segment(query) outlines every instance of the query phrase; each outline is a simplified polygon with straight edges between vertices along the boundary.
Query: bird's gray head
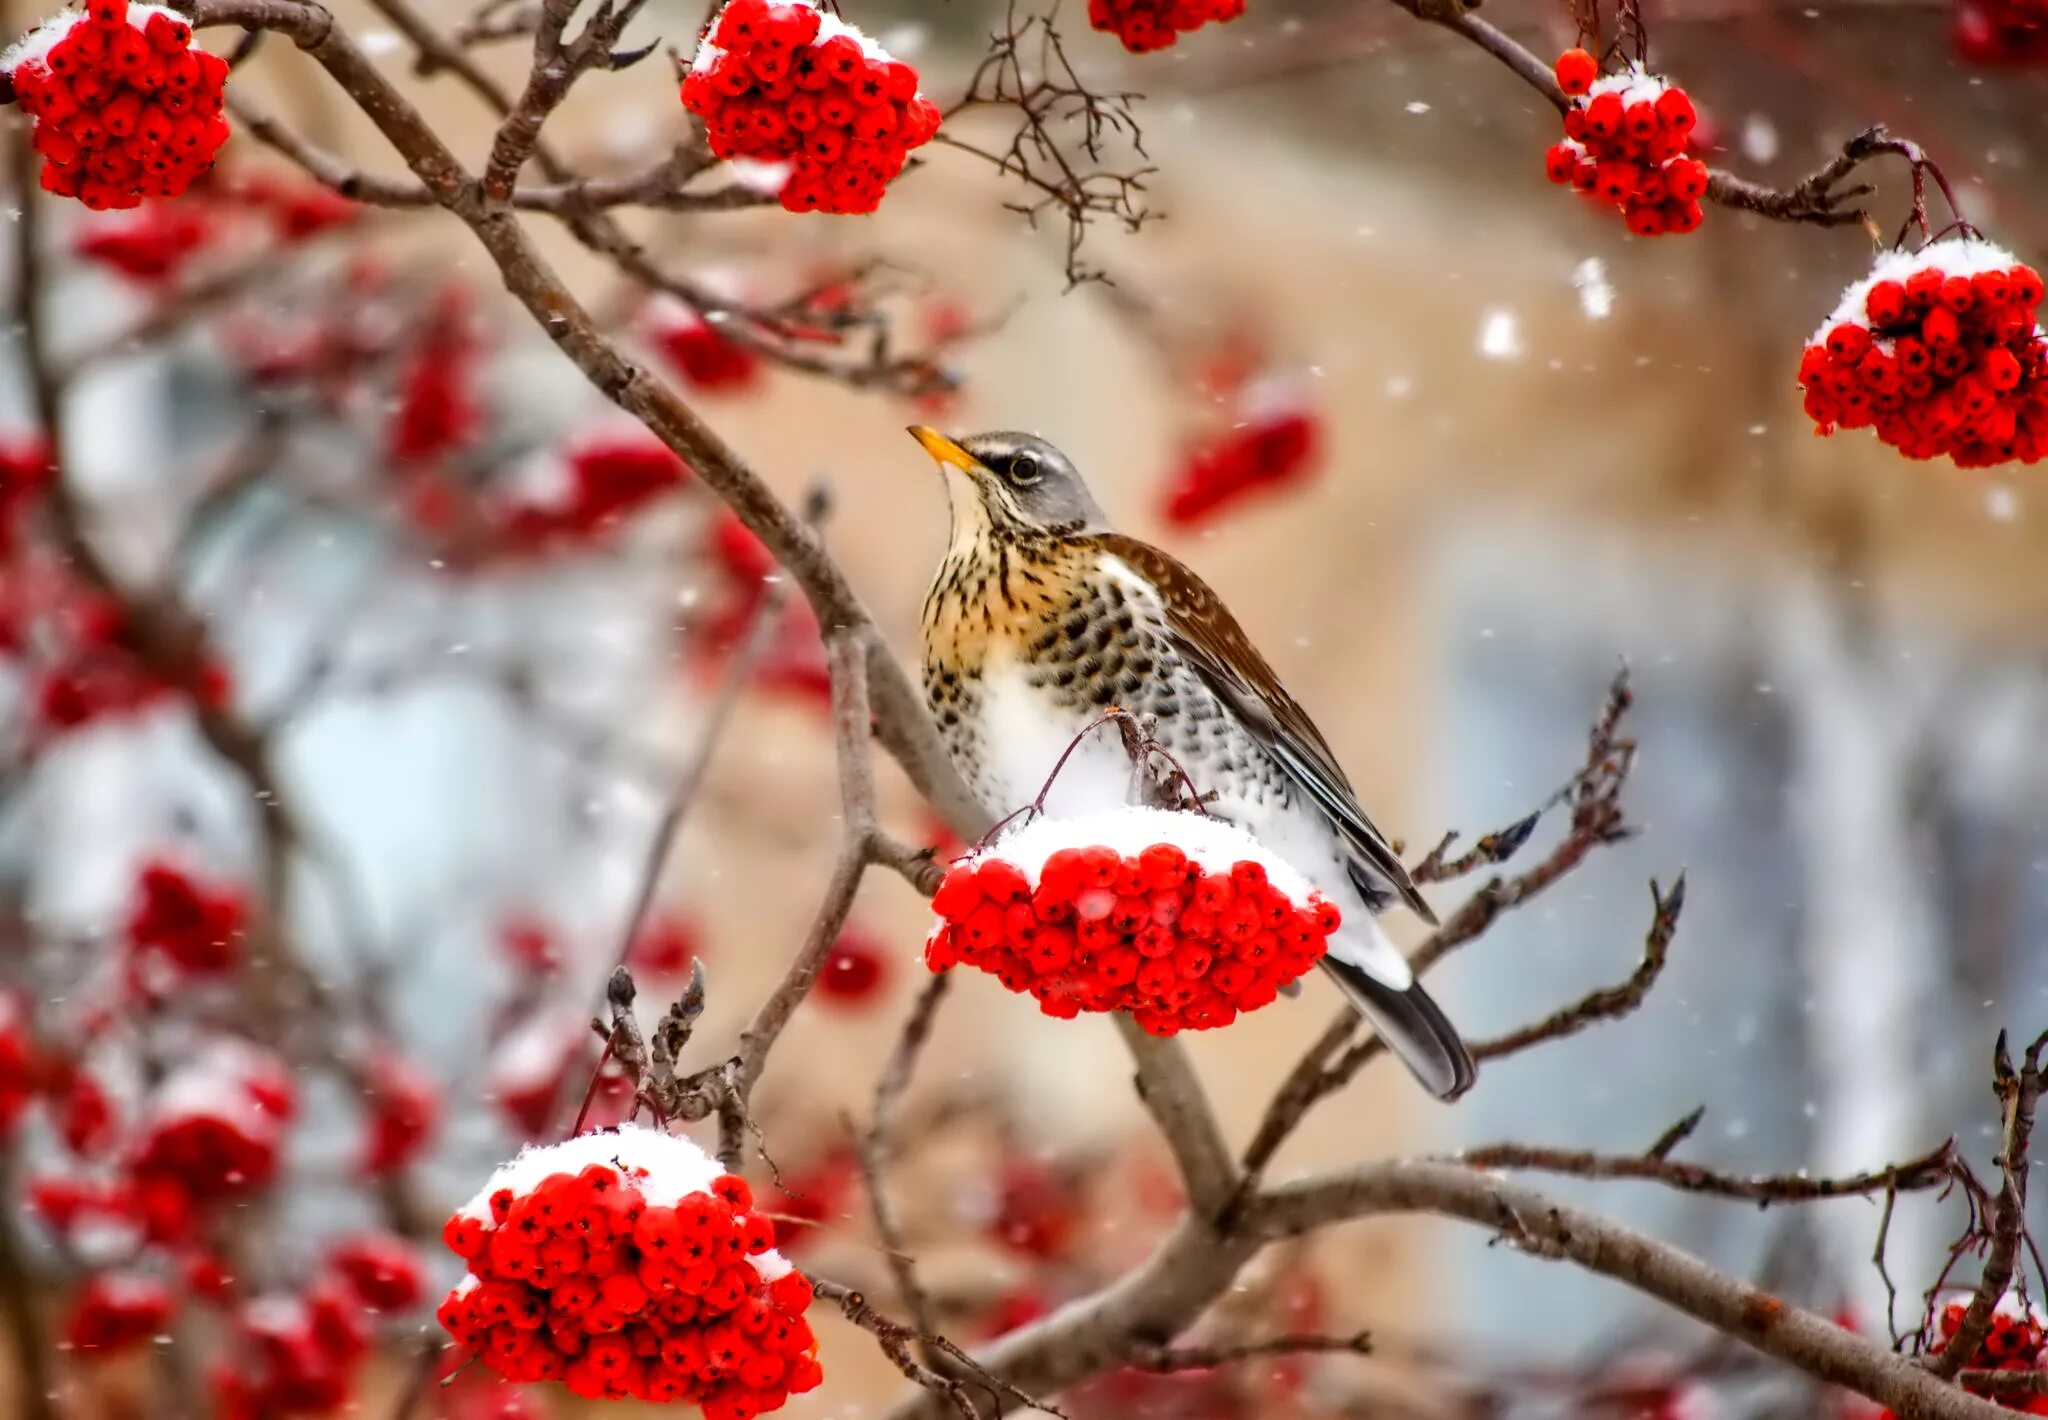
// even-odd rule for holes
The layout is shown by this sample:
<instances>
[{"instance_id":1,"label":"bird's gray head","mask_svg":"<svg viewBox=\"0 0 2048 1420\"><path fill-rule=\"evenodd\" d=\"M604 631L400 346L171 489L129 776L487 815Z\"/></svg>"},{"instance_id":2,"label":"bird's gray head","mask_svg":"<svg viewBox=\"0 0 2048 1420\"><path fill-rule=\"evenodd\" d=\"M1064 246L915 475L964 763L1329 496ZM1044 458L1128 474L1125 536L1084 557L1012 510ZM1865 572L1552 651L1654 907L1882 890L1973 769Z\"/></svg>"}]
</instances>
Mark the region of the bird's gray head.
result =
<instances>
[{"instance_id":1,"label":"bird's gray head","mask_svg":"<svg viewBox=\"0 0 2048 1420\"><path fill-rule=\"evenodd\" d=\"M970 521L986 520L993 528L1069 534L1106 527L1106 520L1071 461L1048 441L1028 433L997 431L954 439L923 426L911 426L910 431L940 465L947 478L957 532Z\"/></svg>"}]
</instances>

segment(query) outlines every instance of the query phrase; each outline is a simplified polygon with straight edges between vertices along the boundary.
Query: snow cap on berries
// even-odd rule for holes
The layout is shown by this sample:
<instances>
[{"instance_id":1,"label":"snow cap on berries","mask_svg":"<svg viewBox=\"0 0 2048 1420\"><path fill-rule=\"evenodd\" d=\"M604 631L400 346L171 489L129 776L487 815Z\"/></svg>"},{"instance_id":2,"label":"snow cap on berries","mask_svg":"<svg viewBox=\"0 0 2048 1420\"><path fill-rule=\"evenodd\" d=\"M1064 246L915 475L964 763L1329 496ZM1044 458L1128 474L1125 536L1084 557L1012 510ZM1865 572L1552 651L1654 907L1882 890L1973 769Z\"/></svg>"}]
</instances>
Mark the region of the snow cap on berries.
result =
<instances>
[{"instance_id":1,"label":"snow cap on berries","mask_svg":"<svg viewBox=\"0 0 2048 1420\"><path fill-rule=\"evenodd\" d=\"M1585 52L1574 50L1559 58L1559 84L1575 96L1563 116L1565 138L1546 152L1545 171L1552 183L1571 186L1595 202L1620 209L1631 232L1644 237L1693 231L1703 220L1701 201L1711 180L1707 167L1687 152L1697 120L1696 108L1682 89L1637 65L1589 79Z\"/></svg>"}]
</instances>

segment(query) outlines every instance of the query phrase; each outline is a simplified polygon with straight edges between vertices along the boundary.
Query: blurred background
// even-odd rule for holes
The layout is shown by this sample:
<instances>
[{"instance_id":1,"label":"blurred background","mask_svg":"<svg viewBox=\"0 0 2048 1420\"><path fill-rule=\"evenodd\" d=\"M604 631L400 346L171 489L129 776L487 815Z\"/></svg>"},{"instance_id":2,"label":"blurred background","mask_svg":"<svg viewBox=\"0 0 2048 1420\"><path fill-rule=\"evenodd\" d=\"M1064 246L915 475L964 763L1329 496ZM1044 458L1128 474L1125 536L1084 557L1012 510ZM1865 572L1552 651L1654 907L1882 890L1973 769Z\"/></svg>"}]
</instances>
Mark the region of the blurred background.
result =
<instances>
[{"instance_id":1,"label":"blurred background","mask_svg":"<svg viewBox=\"0 0 2048 1420\"><path fill-rule=\"evenodd\" d=\"M910 394L755 356L536 222L572 284L790 500L827 488L827 542L905 660L946 529L942 491L904 424L1036 430L1071 454L1120 525L1179 554L1215 585L1325 730L1379 823L1410 849L1512 823L1564 783L1616 668L1632 668L1641 761L1625 802L1639 832L1453 958L1431 988L1469 1035L1496 1034L1629 972L1650 919L1649 882L1687 874L1688 908L1667 978L1636 1015L1494 1068L1452 1109L1375 1070L1317 1112L1278 1170L1513 1139L1634 1153L1704 1105L1688 1156L1733 1171L1857 1172L1958 1137L1980 1165L1992 1152L1991 1043L2048 1025L2048 820L2047 506L2032 470L1909 463L1863 434L1815 438L1794 382L1801 346L1876 251L1863 230L1784 226L1714 207L1691 236L1646 241L1542 178L1556 115L1493 59L1389 6L1252 0L1244 17L1138 57L1066 14L1069 57L1093 89L1142 91L1145 225L1091 224L1076 286L1060 217L1024 221L1017 184L965 152L934 145L873 218L630 213L630 226L665 266L729 300L858 312L828 364L887 321L896 349L930 348L959 391ZM763 593L765 568L703 489L665 467L514 309L454 223L400 212L330 212L244 131L188 239L41 203L39 293L66 383L64 456L110 563L194 608L227 665L232 714L266 727L303 832L285 928L329 1015L251 1031L291 1062L300 1097L270 1185L225 1216L240 1293L292 1292L342 1237L377 1228L421 1239L427 1306L397 1315L354 1404L392 1414L453 1264L438 1224L521 1139L559 1133L596 1060L585 1025L621 947L657 825L735 674L745 675L631 954L652 999L704 962L710 994L699 1050L723 1049L800 941L838 840L816 628ZM81 1283L124 1246L54 1222L33 1187L104 1170L66 1134L81 1073L127 1129L197 1037L249 1009L230 985L135 986L120 958L146 863L249 884L262 858L258 809L175 704L51 730L48 694L25 672L0 818L1 976L66 1080L9 1138L10 1268L55 1348ZM1764 1414L1833 1404L1745 1365L1625 1291L1421 1220L1353 1226L1261 1261L1232 1302L1255 1328L1375 1329L1381 1354L1102 1382L1068 1405L1084 1415ZM992 1337L1136 1263L1179 1206L1108 1023L1049 1021L987 979L957 982L919 1075L892 1185L951 1335ZM1783 186L1880 121L1928 148L1985 234L2035 264L2047 253L2048 74L1960 40L1949 4L1682 2L1647 13L1653 66L1684 80L1720 167ZM925 904L876 874L826 979L775 1056L759 1101L797 1260L887 1296L850 1142L924 972ZM1885 1326L1873 1203L1766 1212L1617 1184L1558 1188L1868 1330ZM179 1270L171 1339L110 1359L58 1349L45 1373L63 1416L211 1413L203 1356L232 1353L232 1311L207 1312ZM584 85L551 131L583 170L625 172L685 132L664 58ZM1320 983L1190 1047L1237 1142L1336 998ZM1003 6L848 6L942 101L960 91ZM398 166L309 66L273 42L236 81L268 113L377 174ZM448 78L421 79L389 18L346 4L337 13L469 155L484 151L489 118ZM827 1386L787 1413L852 1417L903 1384L865 1337L826 1332ZM1909 1329L1959 1220L1902 1203L1888 1252ZM1564 7L1500 0L1484 13L1547 60L1575 37ZM657 494L562 514L612 443ZM11 437L33 437L36 413L17 323L0 400ZM943 831L889 770L890 828L944 847ZM656 3L632 33L689 47L699 7ZM417 1397L417 1415L515 1402L470 1379ZM1887 241L1908 209L1903 165L1872 200ZM492 73L524 73L516 44L485 47ZM1012 115L961 117L1000 147ZM766 615L766 655L732 649Z\"/></svg>"}]
</instances>

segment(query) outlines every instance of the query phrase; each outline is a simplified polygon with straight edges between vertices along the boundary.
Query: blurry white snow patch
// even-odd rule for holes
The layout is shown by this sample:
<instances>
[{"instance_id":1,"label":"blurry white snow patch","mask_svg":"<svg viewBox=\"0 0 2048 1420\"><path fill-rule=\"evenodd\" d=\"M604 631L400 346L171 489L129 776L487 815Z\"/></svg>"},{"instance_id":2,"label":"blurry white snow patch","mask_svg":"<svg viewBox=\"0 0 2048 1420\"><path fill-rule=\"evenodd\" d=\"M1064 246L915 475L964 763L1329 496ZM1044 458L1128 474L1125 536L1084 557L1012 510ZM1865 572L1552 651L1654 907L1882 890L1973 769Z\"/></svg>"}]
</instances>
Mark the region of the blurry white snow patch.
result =
<instances>
[{"instance_id":1,"label":"blurry white snow patch","mask_svg":"<svg viewBox=\"0 0 2048 1420\"><path fill-rule=\"evenodd\" d=\"M1485 358L1502 361L1518 359L1525 353L1515 312L1504 308L1492 308L1483 315L1478 338L1478 351Z\"/></svg>"},{"instance_id":2,"label":"blurry white snow patch","mask_svg":"<svg viewBox=\"0 0 2048 1420\"><path fill-rule=\"evenodd\" d=\"M792 165L785 162L772 162L743 158L727 159L726 167L737 185L765 194L778 194L786 184L792 171Z\"/></svg>"},{"instance_id":3,"label":"blurry white snow patch","mask_svg":"<svg viewBox=\"0 0 2048 1420\"><path fill-rule=\"evenodd\" d=\"M1425 114L1431 111L1431 106L1426 101L1414 100L1405 105L1405 111L1412 115L1418 115Z\"/></svg>"},{"instance_id":4,"label":"blurry white snow patch","mask_svg":"<svg viewBox=\"0 0 2048 1420\"><path fill-rule=\"evenodd\" d=\"M1763 114L1753 112L1746 118L1741 137L1742 151L1752 162L1767 163L1773 160L1780 151L1780 138L1774 124Z\"/></svg>"},{"instance_id":5,"label":"blurry white snow patch","mask_svg":"<svg viewBox=\"0 0 2048 1420\"><path fill-rule=\"evenodd\" d=\"M1394 375L1387 379L1383 388L1386 395L1393 399L1404 399L1413 392L1414 382L1408 375Z\"/></svg>"},{"instance_id":6,"label":"blurry white snow patch","mask_svg":"<svg viewBox=\"0 0 2048 1420\"><path fill-rule=\"evenodd\" d=\"M1992 519L2003 522L2010 522L2018 515L2019 507L2017 495L2010 486L1998 485L1988 488L1985 497L1985 511Z\"/></svg>"},{"instance_id":7,"label":"blurry white snow patch","mask_svg":"<svg viewBox=\"0 0 2048 1420\"><path fill-rule=\"evenodd\" d=\"M928 46L931 34L930 27L919 23L903 23L892 27L882 33L880 40L882 47L902 60L912 58L924 51Z\"/></svg>"},{"instance_id":8,"label":"blurry white snow patch","mask_svg":"<svg viewBox=\"0 0 2048 1420\"><path fill-rule=\"evenodd\" d=\"M378 29L361 33L357 39L358 46L367 56L376 57L397 53L403 46L403 41L395 31L388 29Z\"/></svg>"},{"instance_id":9,"label":"blurry white snow patch","mask_svg":"<svg viewBox=\"0 0 2048 1420\"><path fill-rule=\"evenodd\" d=\"M1577 265L1572 276L1573 285L1578 289L1581 310L1589 319L1598 320L1607 318L1612 312L1615 296L1614 288L1609 280L1602 260L1598 257L1588 257Z\"/></svg>"}]
</instances>

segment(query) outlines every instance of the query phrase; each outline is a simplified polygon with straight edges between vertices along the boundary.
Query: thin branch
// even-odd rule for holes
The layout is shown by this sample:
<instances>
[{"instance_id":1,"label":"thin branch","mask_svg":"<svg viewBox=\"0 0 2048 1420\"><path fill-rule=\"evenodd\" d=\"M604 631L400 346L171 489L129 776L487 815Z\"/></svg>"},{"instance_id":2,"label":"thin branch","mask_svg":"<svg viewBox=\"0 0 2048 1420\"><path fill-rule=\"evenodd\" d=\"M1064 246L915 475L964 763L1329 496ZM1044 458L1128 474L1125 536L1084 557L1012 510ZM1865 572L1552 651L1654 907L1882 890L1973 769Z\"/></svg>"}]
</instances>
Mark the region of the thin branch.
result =
<instances>
[{"instance_id":1,"label":"thin branch","mask_svg":"<svg viewBox=\"0 0 2048 1420\"><path fill-rule=\"evenodd\" d=\"M920 1336L920 1354L926 1366L937 1365L936 1351L921 1338L935 1334L930 1299L919 1278L914 1259L908 1252L902 1229L884 1178L890 1152L892 1109L908 1085L953 979L947 972L934 975L917 996L886 1067L878 1079L867 1131L860 1137L859 1156L877 1233L901 1300Z\"/></svg>"},{"instance_id":2,"label":"thin branch","mask_svg":"<svg viewBox=\"0 0 2048 1420\"><path fill-rule=\"evenodd\" d=\"M1448 1161L1483 1170L1536 1171L1587 1179L1651 1181L1682 1192L1755 1202L1762 1206L1928 1189L1944 1186L1952 1177L1955 1161L1953 1141L1948 1141L1921 1157L1859 1174L1839 1177L1810 1177L1806 1175L1734 1175L1654 1155L1611 1155L1510 1143L1495 1144L1462 1151Z\"/></svg>"},{"instance_id":3,"label":"thin branch","mask_svg":"<svg viewBox=\"0 0 2048 1420\"><path fill-rule=\"evenodd\" d=\"M1259 1359L1306 1354L1344 1354L1364 1356L1375 1354L1371 1332L1361 1331L1345 1337L1311 1334L1278 1336L1259 1341L1227 1345L1195 1345L1141 1348L1133 1353L1127 1363L1136 1369L1158 1373L1214 1369Z\"/></svg>"}]
</instances>

